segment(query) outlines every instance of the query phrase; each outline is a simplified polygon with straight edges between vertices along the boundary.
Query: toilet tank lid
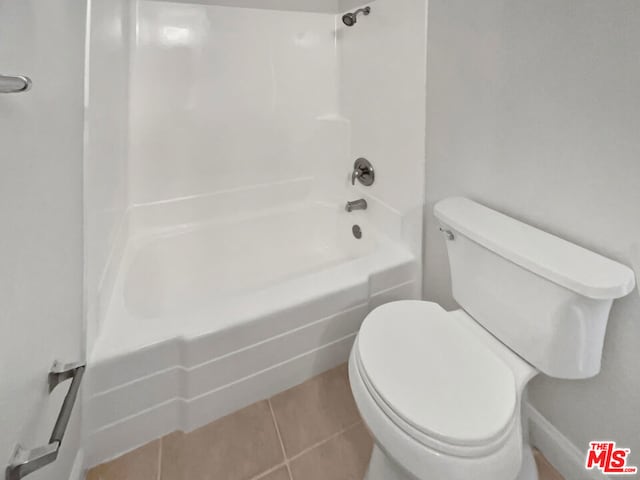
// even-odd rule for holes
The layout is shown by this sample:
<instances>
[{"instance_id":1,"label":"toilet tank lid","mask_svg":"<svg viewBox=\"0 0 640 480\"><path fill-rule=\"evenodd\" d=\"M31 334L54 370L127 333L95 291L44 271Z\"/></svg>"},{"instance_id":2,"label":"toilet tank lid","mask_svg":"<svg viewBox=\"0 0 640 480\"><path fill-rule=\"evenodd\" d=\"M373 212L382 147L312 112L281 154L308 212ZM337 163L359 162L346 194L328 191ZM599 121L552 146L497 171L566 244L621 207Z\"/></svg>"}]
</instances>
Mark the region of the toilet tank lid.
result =
<instances>
[{"instance_id":1,"label":"toilet tank lid","mask_svg":"<svg viewBox=\"0 0 640 480\"><path fill-rule=\"evenodd\" d=\"M435 215L441 222L477 243L510 261L540 276L586 297L594 299L612 299L622 297L631 292L635 285L634 273L629 267L500 213L466 198L454 197L439 201L434 208Z\"/></svg>"}]
</instances>

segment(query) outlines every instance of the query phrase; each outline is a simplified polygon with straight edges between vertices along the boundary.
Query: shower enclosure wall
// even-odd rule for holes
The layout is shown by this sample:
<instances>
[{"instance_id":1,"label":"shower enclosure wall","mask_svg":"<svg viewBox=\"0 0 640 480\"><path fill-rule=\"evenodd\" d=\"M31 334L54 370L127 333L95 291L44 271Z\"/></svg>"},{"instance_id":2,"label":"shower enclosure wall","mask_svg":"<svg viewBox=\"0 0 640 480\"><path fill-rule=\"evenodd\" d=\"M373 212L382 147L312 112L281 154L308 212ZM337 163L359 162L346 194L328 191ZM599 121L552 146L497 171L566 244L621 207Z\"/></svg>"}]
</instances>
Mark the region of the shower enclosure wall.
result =
<instances>
[{"instance_id":1,"label":"shower enclosure wall","mask_svg":"<svg viewBox=\"0 0 640 480\"><path fill-rule=\"evenodd\" d=\"M341 21L343 13L362 6L362 2L321 0L271 1L260 0L226 1L92 0L89 22L85 186L86 190L88 383L85 417L87 465L93 465L175 430L191 430L243 406L287 388L345 361L361 322L369 310L386 301L420 296L425 110L426 4L417 0L378 0L368 3L372 11L350 28ZM375 167L374 185L350 184L355 159L365 156ZM368 209L346 212L346 202L365 198ZM357 224L362 238L353 235Z\"/></svg>"}]
</instances>

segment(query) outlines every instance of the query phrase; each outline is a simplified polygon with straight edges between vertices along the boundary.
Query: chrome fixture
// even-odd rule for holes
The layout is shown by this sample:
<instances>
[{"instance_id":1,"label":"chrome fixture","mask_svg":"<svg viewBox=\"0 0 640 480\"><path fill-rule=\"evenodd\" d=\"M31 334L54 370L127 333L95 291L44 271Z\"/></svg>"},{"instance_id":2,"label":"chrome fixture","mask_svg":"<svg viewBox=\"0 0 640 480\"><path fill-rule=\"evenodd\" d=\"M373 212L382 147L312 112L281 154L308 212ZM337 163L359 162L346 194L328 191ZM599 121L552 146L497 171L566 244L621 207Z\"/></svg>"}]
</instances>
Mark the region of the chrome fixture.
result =
<instances>
[{"instance_id":1,"label":"chrome fixture","mask_svg":"<svg viewBox=\"0 0 640 480\"><path fill-rule=\"evenodd\" d=\"M352 201L348 201L345 208L347 212L351 212L355 210L366 210L368 206L367 201L364 199L357 199L359 200Z\"/></svg>"},{"instance_id":2,"label":"chrome fixture","mask_svg":"<svg viewBox=\"0 0 640 480\"><path fill-rule=\"evenodd\" d=\"M447 240L451 241L455 240L455 236L453 232L450 230L445 229L441 227L438 229L443 233L444 233L447 239Z\"/></svg>"},{"instance_id":3,"label":"chrome fixture","mask_svg":"<svg viewBox=\"0 0 640 480\"><path fill-rule=\"evenodd\" d=\"M371 11L371 7L366 7L358 9L354 12L343 15L342 20L347 27L351 27L357 23L357 16L361 13L365 15L365 16L369 15Z\"/></svg>"},{"instance_id":4,"label":"chrome fixture","mask_svg":"<svg viewBox=\"0 0 640 480\"><path fill-rule=\"evenodd\" d=\"M363 158L358 158L354 163L352 175L351 180L352 185L355 185L356 178L363 186L370 186L374 183L375 179L375 173L374 169L372 165L367 159Z\"/></svg>"},{"instance_id":5,"label":"chrome fixture","mask_svg":"<svg viewBox=\"0 0 640 480\"><path fill-rule=\"evenodd\" d=\"M48 444L32 449L27 449L18 444L8 467L5 470L5 480L19 480L28 475L55 461L59 453L80 387L85 369L85 363L62 364L56 361L48 375L49 394L53 391L57 385L69 379L72 381L63 403Z\"/></svg>"},{"instance_id":6,"label":"chrome fixture","mask_svg":"<svg viewBox=\"0 0 640 480\"><path fill-rule=\"evenodd\" d=\"M14 76L0 75L0 93L18 93L28 91L31 87L32 83L30 78L25 76Z\"/></svg>"},{"instance_id":7,"label":"chrome fixture","mask_svg":"<svg viewBox=\"0 0 640 480\"><path fill-rule=\"evenodd\" d=\"M362 237L362 231L360 226L358 225L353 225L352 230L352 232L355 238L357 239L361 239Z\"/></svg>"}]
</instances>

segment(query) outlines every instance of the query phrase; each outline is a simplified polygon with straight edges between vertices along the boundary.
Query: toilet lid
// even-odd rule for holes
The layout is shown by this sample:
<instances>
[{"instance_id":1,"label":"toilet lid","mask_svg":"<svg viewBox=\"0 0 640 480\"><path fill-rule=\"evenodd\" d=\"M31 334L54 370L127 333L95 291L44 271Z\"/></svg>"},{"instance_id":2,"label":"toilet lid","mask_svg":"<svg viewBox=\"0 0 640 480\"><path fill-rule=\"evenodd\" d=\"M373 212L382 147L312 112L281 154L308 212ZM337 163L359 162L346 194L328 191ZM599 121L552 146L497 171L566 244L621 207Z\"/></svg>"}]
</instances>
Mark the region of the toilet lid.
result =
<instances>
[{"instance_id":1,"label":"toilet lid","mask_svg":"<svg viewBox=\"0 0 640 480\"><path fill-rule=\"evenodd\" d=\"M481 445L499 437L511 423L516 410L517 396L514 376L510 368L471 331L434 303L414 301L401 301L384 305L371 312L363 323L358 338L358 356L365 375L378 395L395 414L414 428L431 437L455 445Z\"/></svg>"}]
</instances>

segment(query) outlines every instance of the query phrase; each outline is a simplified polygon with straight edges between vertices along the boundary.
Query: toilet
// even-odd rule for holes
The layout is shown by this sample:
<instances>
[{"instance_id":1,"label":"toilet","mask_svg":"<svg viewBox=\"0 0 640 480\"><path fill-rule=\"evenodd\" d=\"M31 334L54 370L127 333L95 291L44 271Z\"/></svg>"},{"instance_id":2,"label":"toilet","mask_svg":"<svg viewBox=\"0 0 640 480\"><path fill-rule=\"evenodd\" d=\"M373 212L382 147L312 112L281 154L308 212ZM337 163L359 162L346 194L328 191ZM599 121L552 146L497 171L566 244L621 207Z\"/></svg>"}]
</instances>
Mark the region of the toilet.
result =
<instances>
[{"instance_id":1,"label":"toilet","mask_svg":"<svg viewBox=\"0 0 640 480\"><path fill-rule=\"evenodd\" d=\"M448 312L435 303L420 301L394 301L372 311L364 321L349 358L349 377L356 403L375 443L365 480L535 480L537 475L530 448L524 440L521 401L527 383L540 372L561 379L583 379L599 373L606 327L613 300L631 293L635 285L634 273L628 267L461 197L442 200L433 208L447 244L453 295L462 309Z\"/></svg>"}]
</instances>

